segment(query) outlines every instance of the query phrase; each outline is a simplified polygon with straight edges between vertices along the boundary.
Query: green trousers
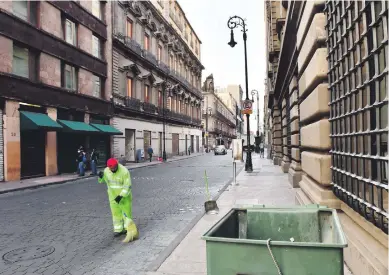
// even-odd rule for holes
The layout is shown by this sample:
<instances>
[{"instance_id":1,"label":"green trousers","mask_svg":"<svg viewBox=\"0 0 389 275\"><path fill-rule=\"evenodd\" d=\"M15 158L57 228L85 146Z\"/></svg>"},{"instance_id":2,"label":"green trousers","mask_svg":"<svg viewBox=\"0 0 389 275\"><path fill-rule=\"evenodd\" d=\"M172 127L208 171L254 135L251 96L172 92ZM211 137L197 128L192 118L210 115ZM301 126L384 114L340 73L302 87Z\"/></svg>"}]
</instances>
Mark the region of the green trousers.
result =
<instances>
[{"instance_id":1,"label":"green trousers","mask_svg":"<svg viewBox=\"0 0 389 275\"><path fill-rule=\"evenodd\" d=\"M129 223L132 219L132 195L130 192L129 196L125 197L122 198L119 204L114 200L116 196L111 195L109 191L108 193L110 202L110 207L112 215L113 222L114 232L122 232L123 230L127 230L128 225Z\"/></svg>"}]
</instances>

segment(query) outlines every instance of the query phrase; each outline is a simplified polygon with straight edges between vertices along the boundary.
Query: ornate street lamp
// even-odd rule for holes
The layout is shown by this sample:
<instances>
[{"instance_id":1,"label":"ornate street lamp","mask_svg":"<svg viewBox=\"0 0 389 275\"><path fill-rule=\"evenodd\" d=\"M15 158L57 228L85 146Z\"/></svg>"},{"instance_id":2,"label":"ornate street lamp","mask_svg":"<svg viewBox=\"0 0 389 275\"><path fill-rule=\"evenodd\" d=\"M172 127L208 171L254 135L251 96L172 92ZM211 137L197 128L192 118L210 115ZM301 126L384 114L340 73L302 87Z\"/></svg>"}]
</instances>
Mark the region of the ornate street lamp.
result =
<instances>
[{"instance_id":1,"label":"ornate street lamp","mask_svg":"<svg viewBox=\"0 0 389 275\"><path fill-rule=\"evenodd\" d=\"M170 94L172 89L175 87L167 83L167 79L164 79L166 80L162 83L163 99L163 104L162 108L163 118L163 154L162 158L165 163L167 159L166 150L166 138L165 134L166 120L166 107L165 109L166 103L166 91L170 92L167 94Z\"/></svg>"},{"instance_id":2,"label":"ornate street lamp","mask_svg":"<svg viewBox=\"0 0 389 275\"><path fill-rule=\"evenodd\" d=\"M256 93L257 97L257 128L255 140L255 152L258 153L259 153L259 145L260 141L259 128L259 92L256 90L252 90L251 92L252 96L252 100L254 103L254 96Z\"/></svg>"},{"instance_id":3,"label":"ornate street lamp","mask_svg":"<svg viewBox=\"0 0 389 275\"><path fill-rule=\"evenodd\" d=\"M231 35L230 42L227 44L233 47L238 43L234 41L234 36L233 29L235 28L242 27L243 35L244 46L245 66L245 75L246 97L246 101L249 101L248 81L248 77L247 54L247 47L246 43L247 37L247 31L245 22L241 17L237 16L233 16L228 20L227 25L231 30ZM250 144L250 125L249 120L250 114L246 114L247 118L247 143L248 147L247 151L245 167L245 171L249 172L253 171L251 151Z\"/></svg>"}]
</instances>

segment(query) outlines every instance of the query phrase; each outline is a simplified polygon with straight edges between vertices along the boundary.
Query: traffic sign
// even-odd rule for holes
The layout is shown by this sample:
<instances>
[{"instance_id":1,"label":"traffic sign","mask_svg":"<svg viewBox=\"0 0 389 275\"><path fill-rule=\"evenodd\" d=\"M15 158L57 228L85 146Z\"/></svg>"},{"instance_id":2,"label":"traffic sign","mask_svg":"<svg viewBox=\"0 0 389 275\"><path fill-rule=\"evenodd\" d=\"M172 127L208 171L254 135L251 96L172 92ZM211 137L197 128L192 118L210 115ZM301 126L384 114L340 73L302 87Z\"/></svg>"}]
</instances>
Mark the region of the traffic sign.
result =
<instances>
[{"instance_id":1,"label":"traffic sign","mask_svg":"<svg viewBox=\"0 0 389 275\"><path fill-rule=\"evenodd\" d=\"M244 100L243 103L243 110L241 110L242 114L252 114L252 101L250 100Z\"/></svg>"}]
</instances>

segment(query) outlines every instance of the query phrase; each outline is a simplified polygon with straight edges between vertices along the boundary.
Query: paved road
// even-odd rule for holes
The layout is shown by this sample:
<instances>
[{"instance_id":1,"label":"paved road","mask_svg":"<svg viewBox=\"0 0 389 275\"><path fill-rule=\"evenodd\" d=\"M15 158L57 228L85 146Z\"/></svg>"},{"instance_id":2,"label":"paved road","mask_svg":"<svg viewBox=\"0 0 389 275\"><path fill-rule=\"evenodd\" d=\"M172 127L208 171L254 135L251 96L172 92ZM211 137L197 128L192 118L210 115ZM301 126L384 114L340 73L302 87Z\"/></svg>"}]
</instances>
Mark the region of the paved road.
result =
<instances>
[{"instance_id":1,"label":"paved road","mask_svg":"<svg viewBox=\"0 0 389 275\"><path fill-rule=\"evenodd\" d=\"M208 174L211 194L215 195L232 177L231 156L216 156L209 154L185 160L139 169L132 171L133 191L134 200L133 213L141 235L138 241L125 245L121 243L121 239L113 239L111 218L104 185L97 185L95 179L91 179L33 190L5 194L0 196L0 252L2 256L0 263L0 274L44 274L67 275L86 274L141 274L147 267L202 210L205 197L203 176L205 168Z\"/></svg>"}]
</instances>

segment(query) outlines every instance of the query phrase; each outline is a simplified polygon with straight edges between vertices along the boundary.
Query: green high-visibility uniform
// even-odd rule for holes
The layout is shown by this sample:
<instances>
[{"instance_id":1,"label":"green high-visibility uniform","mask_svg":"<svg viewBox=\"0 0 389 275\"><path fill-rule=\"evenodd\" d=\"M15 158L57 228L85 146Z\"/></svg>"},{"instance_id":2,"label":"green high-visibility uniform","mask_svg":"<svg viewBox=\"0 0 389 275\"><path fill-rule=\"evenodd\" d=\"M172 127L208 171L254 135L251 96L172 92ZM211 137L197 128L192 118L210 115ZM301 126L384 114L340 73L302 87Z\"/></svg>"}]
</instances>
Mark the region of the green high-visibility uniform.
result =
<instances>
[{"instance_id":1,"label":"green high-visibility uniform","mask_svg":"<svg viewBox=\"0 0 389 275\"><path fill-rule=\"evenodd\" d=\"M98 182L101 183L105 182L107 185L107 190L113 221L114 232L121 232L128 227L129 224L132 219L132 200L131 183L131 179L130 174L127 168L120 164L118 164L118 170L114 173L107 167L104 171L104 176L100 179L99 177ZM123 197L118 204L114 199L119 195Z\"/></svg>"}]
</instances>

